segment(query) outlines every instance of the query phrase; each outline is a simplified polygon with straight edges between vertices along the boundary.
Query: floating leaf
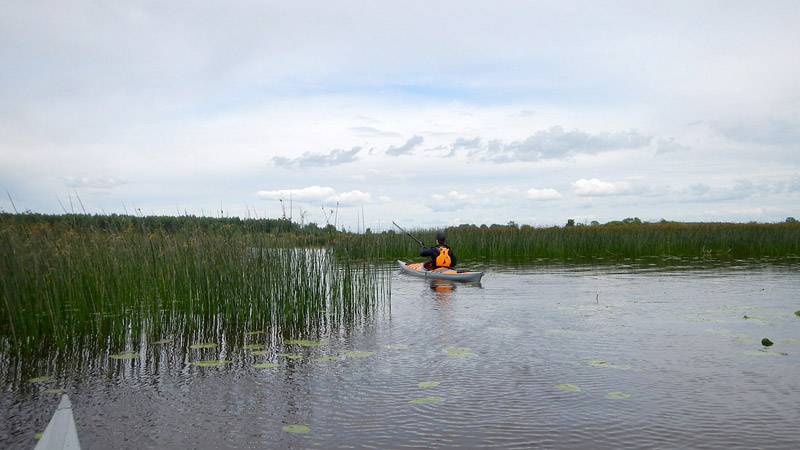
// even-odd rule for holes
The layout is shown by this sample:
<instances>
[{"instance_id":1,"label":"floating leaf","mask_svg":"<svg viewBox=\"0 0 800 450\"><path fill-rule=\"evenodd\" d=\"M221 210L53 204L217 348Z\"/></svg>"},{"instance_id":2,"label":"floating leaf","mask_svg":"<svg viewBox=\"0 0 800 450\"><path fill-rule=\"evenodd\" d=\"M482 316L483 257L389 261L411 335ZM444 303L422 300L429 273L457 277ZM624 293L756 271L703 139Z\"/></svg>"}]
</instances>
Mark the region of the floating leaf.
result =
<instances>
[{"instance_id":1,"label":"floating leaf","mask_svg":"<svg viewBox=\"0 0 800 450\"><path fill-rule=\"evenodd\" d=\"M323 357L314 359L313 361L316 362L327 362L339 360L342 359L338 356L326 356L328 357Z\"/></svg>"},{"instance_id":2,"label":"floating leaf","mask_svg":"<svg viewBox=\"0 0 800 450\"><path fill-rule=\"evenodd\" d=\"M796 316L800 316L800 310L799 310L794 313Z\"/></svg>"},{"instance_id":3,"label":"floating leaf","mask_svg":"<svg viewBox=\"0 0 800 450\"><path fill-rule=\"evenodd\" d=\"M252 332L247 332L246 335L255 335L264 334L264 331L250 331Z\"/></svg>"},{"instance_id":4,"label":"floating leaf","mask_svg":"<svg viewBox=\"0 0 800 450\"><path fill-rule=\"evenodd\" d=\"M275 355L277 356L284 357L291 359L299 359L303 357L304 356L296 354L290 353L279 353Z\"/></svg>"},{"instance_id":5,"label":"floating leaf","mask_svg":"<svg viewBox=\"0 0 800 450\"><path fill-rule=\"evenodd\" d=\"M265 355L270 353L270 351L268 350L255 350L250 352L251 355Z\"/></svg>"},{"instance_id":6,"label":"floating leaf","mask_svg":"<svg viewBox=\"0 0 800 450\"><path fill-rule=\"evenodd\" d=\"M302 425L288 425L282 427L282 430L290 433L301 434L306 434L310 432L310 431L309 427Z\"/></svg>"},{"instance_id":7,"label":"floating leaf","mask_svg":"<svg viewBox=\"0 0 800 450\"><path fill-rule=\"evenodd\" d=\"M44 391L45 394L62 394L67 393L67 390L66 389L56 388L52 388Z\"/></svg>"},{"instance_id":8,"label":"floating leaf","mask_svg":"<svg viewBox=\"0 0 800 450\"><path fill-rule=\"evenodd\" d=\"M135 359L141 357L141 354L137 353L130 353L125 352L108 356L112 359Z\"/></svg>"},{"instance_id":9,"label":"floating leaf","mask_svg":"<svg viewBox=\"0 0 800 450\"><path fill-rule=\"evenodd\" d=\"M328 341L326 340L310 341L312 340L287 340L283 342L288 345L299 345L305 347L309 347L324 346L328 345Z\"/></svg>"},{"instance_id":10,"label":"floating leaf","mask_svg":"<svg viewBox=\"0 0 800 450\"><path fill-rule=\"evenodd\" d=\"M420 398L410 401L409 403L416 404L423 404L438 403L444 401L444 399L440 397L430 396L426 397Z\"/></svg>"},{"instance_id":11,"label":"floating leaf","mask_svg":"<svg viewBox=\"0 0 800 450\"><path fill-rule=\"evenodd\" d=\"M229 360L202 360L200 361L191 362L190 364L194 366L205 367L212 367L221 366L233 362Z\"/></svg>"},{"instance_id":12,"label":"floating leaf","mask_svg":"<svg viewBox=\"0 0 800 450\"><path fill-rule=\"evenodd\" d=\"M245 345L243 348L247 350L252 350L263 349L264 347L264 345L258 344L248 344L250 345Z\"/></svg>"},{"instance_id":13,"label":"floating leaf","mask_svg":"<svg viewBox=\"0 0 800 450\"><path fill-rule=\"evenodd\" d=\"M577 392L581 391L580 387L577 386L572 384L559 384L553 386L556 387L556 388L569 391L573 391Z\"/></svg>"},{"instance_id":14,"label":"floating leaf","mask_svg":"<svg viewBox=\"0 0 800 450\"><path fill-rule=\"evenodd\" d=\"M152 345L158 345L171 343L174 341L171 339L162 339L149 343Z\"/></svg>"},{"instance_id":15,"label":"floating leaf","mask_svg":"<svg viewBox=\"0 0 800 450\"><path fill-rule=\"evenodd\" d=\"M512 332L516 331L516 328L512 327L488 327L489 330L500 332Z\"/></svg>"},{"instance_id":16,"label":"floating leaf","mask_svg":"<svg viewBox=\"0 0 800 450\"><path fill-rule=\"evenodd\" d=\"M410 346L403 344L389 344L382 346L387 349L406 349Z\"/></svg>"},{"instance_id":17,"label":"floating leaf","mask_svg":"<svg viewBox=\"0 0 800 450\"><path fill-rule=\"evenodd\" d=\"M53 379L53 377L49 376L40 376L38 377L32 378L28 380L28 382L33 383L37 383L42 382L49 381Z\"/></svg>"},{"instance_id":18,"label":"floating leaf","mask_svg":"<svg viewBox=\"0 0 800 450\"><path fill-rule=\"evenodd\" d=\"M421 382L417 385L421 388L427 388L439 386L441 383L437 381L432 381L428 382Z\"/></svg>"},{"instance_id":19,"label":"floating leaf","mask_svg":"<svg viewBox=\"0 0 800 450\"><path fill-rule=\"evenodd\" d=\"M478 356L477 354L471 353L469 348L457 347L447 347L442 349L448 356L459 358L469 358Z\"/></svg>"},{"instance_id":20,"label":"floating leaf","mask_svg":"<svg viewBox=\"0 0 800 450\"><path fill-rule=\"evenodd\" d=\"M194 344L190 345L190 348L193 349L212 348L216 348L218 344L214 343L196 343L198 344Z\"/></svg>"},{"instance_id":21,"label":"floating leaf","mask_svg":"<svg viewBox=\"0 0 800 450\"><path fill-rule=\"evenodd\" d=\"M604 397L607 399L624 399L630 397L631 395L630 393L626 393L617 391L612 391L614 392L610 392Z\"/></svg>"},{"instance_id":22,"label":"floating leaf","mask_svg":"<svg viewBox=\"0 0 800 450\"><path fill-rule=\"evenodd\" d=\"M274 368L279 367L279 364L273 363L263 363L259 364L254 364L253 368L259 369Z\"/></svg>"},{"instance_id":23,"label":"floating leaf","mask_svg":"<svg viewBox=\"0 0 800 450\"><path fill-rule=\"evenodd\" d=\"M41 431L40 433L36 433L34 436L34 439L37 440L42 439L40 438L44 435L43 434Z\"/></svg>"},{"instance_id":24,"label":"floating leaf","mask_svg":"<svg viewBox=\"0 0 800 450\"><path fill-rule=\"evenodd\" d=\"M349 358L359 358L371 356L373 352L366 351L352 350L347 350L342 352Z\"/></svg>"}]
</instances>

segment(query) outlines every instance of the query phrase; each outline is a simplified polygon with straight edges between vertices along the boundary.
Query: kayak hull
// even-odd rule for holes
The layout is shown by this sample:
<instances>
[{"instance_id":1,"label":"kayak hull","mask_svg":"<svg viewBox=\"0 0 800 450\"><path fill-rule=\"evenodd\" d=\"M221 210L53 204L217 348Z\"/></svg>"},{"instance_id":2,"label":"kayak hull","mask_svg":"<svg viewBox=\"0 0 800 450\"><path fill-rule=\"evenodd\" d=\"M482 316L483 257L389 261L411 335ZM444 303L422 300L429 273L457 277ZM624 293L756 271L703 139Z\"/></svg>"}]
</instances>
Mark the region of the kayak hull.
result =
<instances>
[{"instance_id":1,"label":"kayak hull","mask_svg":"<svg viewBox=\"0 0 800 450\"><path fill-rule=\"evenodd\" d=\"M426 270L423 266L424 263L407 263L397 260L398 264L403 273L422 278L433 280L444 280L470 282L479 282L483 276L483 272L476 272L465 270L459 270L447 268L440 268L433 270Z\"/></svg>"}]
</instances>

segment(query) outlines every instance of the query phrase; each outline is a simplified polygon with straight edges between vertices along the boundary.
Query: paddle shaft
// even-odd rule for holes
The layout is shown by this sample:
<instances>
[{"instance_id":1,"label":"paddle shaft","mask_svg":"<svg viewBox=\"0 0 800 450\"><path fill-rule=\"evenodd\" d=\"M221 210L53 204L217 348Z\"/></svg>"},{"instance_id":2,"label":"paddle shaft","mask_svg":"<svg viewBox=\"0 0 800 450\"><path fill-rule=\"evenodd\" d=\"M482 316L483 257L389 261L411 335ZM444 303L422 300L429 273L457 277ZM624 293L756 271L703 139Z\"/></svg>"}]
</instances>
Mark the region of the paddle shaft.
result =
<instances>
[{"instance_id":1,"label":"paddle shaft","mask_svg":"<svg viewBox=\"0 0 800 450\"><path fill-rule=\"evenodd\" d=\"M418 243L422 247L426 247L423 242L418 239L402 228L393 221L392 223L399 229L404 233L406 234Z\"/></svg>"}]
</instances>

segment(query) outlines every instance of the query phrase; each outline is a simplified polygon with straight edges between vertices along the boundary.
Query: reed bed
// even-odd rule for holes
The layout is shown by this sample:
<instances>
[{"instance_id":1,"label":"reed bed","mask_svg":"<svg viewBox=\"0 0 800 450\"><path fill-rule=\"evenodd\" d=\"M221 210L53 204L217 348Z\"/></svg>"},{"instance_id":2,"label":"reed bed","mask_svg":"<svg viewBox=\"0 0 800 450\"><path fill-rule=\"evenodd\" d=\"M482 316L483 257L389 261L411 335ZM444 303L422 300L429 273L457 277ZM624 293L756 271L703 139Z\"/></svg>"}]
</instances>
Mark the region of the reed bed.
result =
<instances>
[{"instance_id":1,"label":"reed bed","mask_svg":"<svg viewBox=\"0 0 800 450\"><path fill-rule=\"evenodd\" d=\"M144 335L155 341L178 322L191 329L199 329L217 321L224 321L226 328L242 331L272 329L294 334L366 314L388 297L388 276L372 264L344 264L330 251L310 245L311 238L251 231L224 223L219 227L190 226L189 220L177 227L169 228L142 221L125 222L102 228L93 223L10 220L6 216L0 222L0 348L35 348L44 345L61 348L86 344L86 338L102 344L104 348L123 348L128 337Z\"/></svg>"},{"instance_id":2,"label":"reed bed","mask_svg":"<svg viewBox=\"0 0 800 450\"><path fill-rule=\"evenodd\" d=\"M519 262L531 261L539 259L566 260L589 258L623 259L656 256L724 258L780 258L800 255L800 223L792 222L770 224L696 223L655 223L537 228L528 226L477 226L465 225L444 229L447 239L460 259ZM402 232L389 231L378 234L367 234L357 237L340 235L332 246L351 257L393 258L406 259L417 256L418 244ZM433 245L436 232L443 230L427 229L407 230L427 245Z\"/></svg>"}]
</instances>

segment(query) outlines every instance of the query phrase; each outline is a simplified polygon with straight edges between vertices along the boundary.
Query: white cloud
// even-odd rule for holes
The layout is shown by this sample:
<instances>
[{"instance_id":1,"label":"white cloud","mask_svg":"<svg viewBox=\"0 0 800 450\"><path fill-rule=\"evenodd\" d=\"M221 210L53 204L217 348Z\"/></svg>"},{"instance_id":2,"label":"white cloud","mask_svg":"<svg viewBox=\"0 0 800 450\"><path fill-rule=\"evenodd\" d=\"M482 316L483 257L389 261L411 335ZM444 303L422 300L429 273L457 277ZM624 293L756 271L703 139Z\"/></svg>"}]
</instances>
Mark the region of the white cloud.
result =
<instances>
[{"instance_id":1,"label":"white cloud","mask_svg":"<svg viewBox=\"0 0 800 450\"><path fill-rule=\"evenodd\" d=\"M532 188L525 191L525 196L530 199L537 200L551 200L560 199L562 196L557 190L548 188L549 189L538 189Z\"/></svg>"},{"instance_id":2,"label":"white cloud","mask_svg":"<svg viewBox=\"0 0 800 450\"><path fill-rule=\"evenodd\" d=\"M582 196L602 196L628 194L631 188L629 183L624 181L618 182L607 182L594 178L592 179L579 179L572 183L573 192L577 195Z\"/></svg>"},{"instance_id":3,"label":"white cloud","mask_svg":"<svg viewBox=\"0 0 800 450\"><path fill-rule=\"evenodd\" d=\"M258 191L257 196L262 199L273 200L277 200L281 199L287 201L290 199L299 201L314 202L323 201L335 195L335 191L332 187L311 186L306 188L296 189L289 189L266 191Z\"/></svg>"}]
</instances>

